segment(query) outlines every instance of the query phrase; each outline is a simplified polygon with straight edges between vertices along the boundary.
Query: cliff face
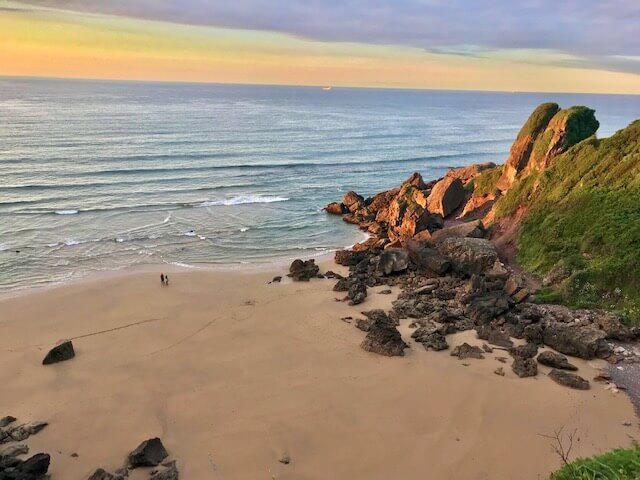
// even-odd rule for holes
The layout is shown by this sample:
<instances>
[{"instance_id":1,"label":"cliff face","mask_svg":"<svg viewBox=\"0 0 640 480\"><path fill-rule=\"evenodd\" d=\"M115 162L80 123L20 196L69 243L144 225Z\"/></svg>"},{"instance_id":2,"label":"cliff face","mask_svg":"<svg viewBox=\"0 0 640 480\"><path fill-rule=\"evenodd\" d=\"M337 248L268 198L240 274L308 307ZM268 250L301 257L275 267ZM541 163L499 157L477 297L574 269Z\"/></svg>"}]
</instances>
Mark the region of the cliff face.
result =
<instances>
[{"instance_id":1,"label":"cliff face","mask_svg":"<svg viewBox=\"0 0 640 480\"><path fill-rule=\"evenodd\" d=\"M502 192L508 190L518 178L523 178L535 171L543 170L549 166L553 158L566 151L574 145L595 134L599 126L594 114L594 110L579 106L561 110L556 103L545 103L536 108L520 131L510 150L510 154L503 168L503 172L496 186Z\"/></svg>"}]
</instances>

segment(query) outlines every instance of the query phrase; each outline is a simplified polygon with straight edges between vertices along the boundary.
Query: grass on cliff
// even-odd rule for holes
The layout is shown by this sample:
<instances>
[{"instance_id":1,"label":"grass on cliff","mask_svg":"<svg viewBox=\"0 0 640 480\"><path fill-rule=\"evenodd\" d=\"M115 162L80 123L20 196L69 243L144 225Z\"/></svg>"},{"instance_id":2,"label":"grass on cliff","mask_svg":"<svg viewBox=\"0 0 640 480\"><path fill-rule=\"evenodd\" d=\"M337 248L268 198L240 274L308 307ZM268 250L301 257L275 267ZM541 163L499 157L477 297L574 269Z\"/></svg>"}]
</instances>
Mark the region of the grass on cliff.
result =
<instances>
[{"instance_id":1,"label":"grass on cliff","mask_svg":"<svg viewBox=\"0 0 640 480\"><path fill-rule=\"evenodd\" d=\"M498 166L484 170L475 177L466 188L473 192L473 197L479 197L496 192L497 190L496 185L502 173L503 168L502 164Z\"/></svg>"},{"instance_id":2,"label":"grass on cliff","mask_svg":"<svg viewBox=\"0 0 640 480\"><path fill-rule=\"evenodd\" d=\"M496 204L496 218L508 217L522 205L529 210L520 229L518 261L527 269L545 275L556 263L561 262L570 267L574 274L562 285L561 294L568 305L576 307L600 307L622 312L634 323L640 323L640 276L637 269L640 264L640 121L636 121L610 138L599 140L590 137L554 159L548 169L541 173L535 173L513 185Z\"/></svg>"},{"instance_id":3,"label":"grass on cliff","mask_svg":"<svg viewBox=\"0 0 640 480\"><path fill-rule=\"evenodd\" d=\"M550 480L636 480L640 479L640 448L637 446L629 449L619 449L597 456L587 459L581 459L566 465L558 471L551 475Z\"/></svg>"}]
</instances>

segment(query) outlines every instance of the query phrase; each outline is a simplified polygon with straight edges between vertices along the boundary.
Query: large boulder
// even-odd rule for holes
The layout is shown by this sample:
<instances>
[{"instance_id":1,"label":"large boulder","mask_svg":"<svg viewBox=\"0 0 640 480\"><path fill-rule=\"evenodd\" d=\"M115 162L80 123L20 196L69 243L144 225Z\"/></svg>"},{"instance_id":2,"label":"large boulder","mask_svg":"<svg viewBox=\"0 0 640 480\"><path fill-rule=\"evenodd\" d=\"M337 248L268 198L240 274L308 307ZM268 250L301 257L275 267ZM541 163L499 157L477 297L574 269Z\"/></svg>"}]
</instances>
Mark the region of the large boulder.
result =
<instances>
[{"instance_id":1,"label":"large boulder","mask_svg":"<svg viewBox=\"0 0 640 480\"><path fill-rule=\"evenodd\" d=\"M151 474L150 480L179 480L179 472L175 461L172 461L162 465L166 467L162 470L157 471Z\"/></svg>"},{"instance_id":2,"label":"large boulder","mask_svg":"<svg viewBox=\"0 0 640 480\"><path fill-rule=\"evenodd\" d=\"M72 342L70 340L62 342L49 351L43 360L42 365L48 365L65 361L69 360L75 357L75 353L74 348Z\"/></svg>"},{"instance_id":3,"label":"large boulder","mask_svg":"<svg viewBox=\"0 0 640 480\"><path fill-rule=\"evenodd\" d=\"M466 195L462 181L460 179L451 177L446 177L437 183L432 190L427 200L427 210L432 213L436 213L441 215L445 218L461 205L464 200Z\"/></svg>"},{"instance_id":4,"label":"large boulder","mask_svg":"<svg viewBox=\"0 0 640 480\"><path fill-rule=\"evenodd\" d=\"M454 270L464 275L480 274L493 267L498 257L495 246L488 240L479 238L466 238L452 237L444 240L437 245L438 251L443 255L451 259Z\"/></svg>"},{"instance_id":5,"label":"large boulder","mask_svg":"<svg viewBox=\"0 0 640 480\"><path fill-rule=\"evenodd\" d=\"M352 213L364 207L365 205L365 198L353 191L350 191L345 194L343 198L342 203L348 211Z\"/></svg>"},{"instance_id":6,"label":"large boulder","mask_svg":"<svg viewBox=\"0 0 640 480\"><path fill-rule=\"evenodd\" d=\"M327 213L337 215L342 215L350 212L349 211L348 209L344 204L336 202L331 202L333 203L328 204L324 209Z\"/></svg>"},{"instance_id":7,"label":"large boulder","mask_svg":"<svg viewBox=\"0 0 640 480\"><path fill-rule=\"evenodd\" d=\"M491 168L495 168L496 164L492 162L485 162L487 163L474 164L464 167L456 169L452 169L447 172L446 177L456 178L462 181L463 185L467 186L466 185L483 171Z\"/></svg>"},{"instance_id":8,"label":"large boulder","mask_svg":"<svg viewBox=\"0 0 640 480\"><path fill-rule=\"evenodd\" d=\"M377 269L381 273L385 275L389 275L393 273L403 271L407 269L409 264L409 255L407 251L403 249L390 248L383 251L379 257Z\"/></svg>"},{"instance_id":9,"label":"large boulder","mask_svg":"<svg viewBox=\"0 0 640 480\"><path fill-rule=\"evenodd\" d=\"M424 181L420 173L414 172L408 179L404 181L402 185L403 187L409 185L414 187L419 190L423 190L427 188L427 186Z\"/></svg>"},{"instance_id":10,"label":"large boulder","mask_svg":"<svg viewBox=\"0 0 640 480\"><path fill-rule=\"evenodd\" d=\"M396 327L388 320L377 319L371 326L365 338L361 344L361 348L367 351L386 356L404 356L404 349L408 347L402 338Z\"/></svg>"},{"instance_id":11,"label":"large boulder","mask_svg":"<svg viewBox=\"0 0 640 480\"><path fill-rule=\"evenodd\" d=\"M550 347L561 353L585 359L606 358L612 354L611 348L605 340L607 334L603 331L591 325L570 324L555 322L548 322L545 326L542 332L542 341Z\"/></svg>"},{"instance_id":12,"label":"large boulder","mask_svg":"<svg viewBox=\"0 0 640 480\"><path fill-rule=\"evenodd\" d=\"M486 231L481 220L474 220L476 221L467 222L437 230L431 234L431 242L436 243L443 241L448 238L456 237L467 238L484 238Z\"/></svg>"},{"instance_id":13,"label":"large boulder","mask_svg":"<svg viewBox=\"0 0 640 480\"><path fill-rule=\"evenodd\" d=\"M549 377L557 383L561 385L566 386L573 389L584 390L588 390L590 386L589 382L585 379L575 374L564 371L562 370L554 369L549 373Z\"/></svg>"},{"instance_id":14,"label":"large boulder","mask_svg":"<svg viewBox=\"0 0 640 480\"><path fill-rule=\"evenodd\" d=\"M449 348L445 335L447 330L446 326L437 326L433 321L424 321L412 334L412 338L414 338L416 342L422 343L425 349L430 350L439 351L444 350Z\"/></svg>"},{"instance_id":15,"label":"large boulder","mask_svg":"<svg viewBox=\"0 0 640 480\"><path fill-rule=\"evenodd\" d=\"M521 378L532 377L537 375L538 371L537 365L536 361L531 358L515 357L512 364L512 368L513 372Z\"/></svg>"},{"instance_id":16,"label":"large boulder","mask_svg":"<svg viewBox=\"0 0 640 480\"><path fill-rule=\"evenodd\" d=\"M158 465L169 455L159 438L156 437L143 442L134 450L129 455L128 459L130 468L147 467L153 467Z\"/></svg>"},{"instance_id":17,"label":"large boulder","mask_svg":"<svg viewBox=\"0 0 640 480\"><path fill-rule=\"evenodd\" d=\"M420 270L440 276L443 275L451 269L451 261L446 257L442 255L436 250L428 246L428 243L414 240L409 240L406 244L406 248L409 254L409 258Z\"/></svg>"},{"instance_id":18,"label":"large boulder","mask_svg":"<svg viewBox=\"0 0 640 480\"><path fill-rule=\"evenodd\" d=\"M485 359L484 354L481 348L476 346L472 346L465 342L465 343L455 347L450 355L458 357L459 360L470 358L479 359Z\"/></svg>"}]
</instances>

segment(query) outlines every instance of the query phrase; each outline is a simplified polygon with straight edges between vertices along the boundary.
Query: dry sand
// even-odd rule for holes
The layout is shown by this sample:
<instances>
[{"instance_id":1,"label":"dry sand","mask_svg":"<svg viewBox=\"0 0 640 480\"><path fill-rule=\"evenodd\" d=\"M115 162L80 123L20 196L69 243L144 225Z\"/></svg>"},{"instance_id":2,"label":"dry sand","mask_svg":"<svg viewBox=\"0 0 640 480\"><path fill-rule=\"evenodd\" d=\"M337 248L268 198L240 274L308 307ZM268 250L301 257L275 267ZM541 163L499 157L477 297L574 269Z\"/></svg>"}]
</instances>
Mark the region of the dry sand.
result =
<instances>
[{"instance_id":1,"label":"dry sand","mask_svg":"<svg viewBox=\"0 0 640 480\"><path fill-rule=\"evenodd\" d=\"M459 361L445 352L427 352L414 342L404 358L383 358L359 349L364 333L340 319L366 309L388 307L393 297L371 293L366 303L355 308L334 301L333 281L319 280L308 283L266 284L277 272L255 270L218 272L206 271L171 272L171 287L161 288L157 270L111 276L0 300L0 414L51 422L47 428L27 441L33 453L43 450L52 454L52 480L86 479L98 466L113 470L122 465L127 453L144 439L160 435L186 480L333 479L339 480L440 479L543 479L560 464L543 435L561 427L578 432L574 453L585 456L630 443L639 434L632 407L625 395L614 394L593 382L591 391L573 391L557 385L547 378L544 366L536 379L517 379L508 366L494 360L500 350L483 360ZM49 347L64 338L75 338L76 359L48 367L40 364ZM593 378L597 364L576 361L584 378ZM468 331L452 340L479 343ZM285 452L292 458L288 466L277 462ZM505 378L492 373L498 366L505 367ZM400 329L408 339L410 332L405 322Z\"/></svg>"}]
</instances>

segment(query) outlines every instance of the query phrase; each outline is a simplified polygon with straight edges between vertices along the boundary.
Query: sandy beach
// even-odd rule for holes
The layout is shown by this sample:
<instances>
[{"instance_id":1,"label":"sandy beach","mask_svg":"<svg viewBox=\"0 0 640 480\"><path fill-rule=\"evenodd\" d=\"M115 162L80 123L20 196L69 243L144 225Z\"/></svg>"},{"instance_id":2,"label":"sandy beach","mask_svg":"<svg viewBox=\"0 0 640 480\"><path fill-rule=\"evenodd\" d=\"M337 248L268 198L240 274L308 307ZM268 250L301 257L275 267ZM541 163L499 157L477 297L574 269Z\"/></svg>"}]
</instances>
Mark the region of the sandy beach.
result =
<instances>
[{"instance_id":1,"label":"sandy beach","mask_svg":"<svg viewBox=\"0 0 640 480\"><path fill-rule=\"evenodd\" d=\"M177 462L182 478L191 479L458 479L543 479L560 464L545 436L564 425L565 431L577 430L574 454L580 457L631 444L639 434L631 403L624 394L614 394L595 382L589 391L572 391L549 380L545 366L537 378L518 379L506 363L504 378L493 374L505 352L496 350L484 360L458 360L445 352L428 352L411 340L407 320L399 328L410 345L405 357L385 358L359 349L364 333L340 318L375 308L388 308L396 295L378 295L373 288L366 302L354 308L335 300L332 280L315 280L309 283L267 283L285 270L275 268L228 271L171 271L171 286L162 288L156 270L112 274L106 277L0 299L0 415L14 415L23 421L46 420L50 425L27 441L32 453L43 451L52 454L50 473L54 479L85 479L99 466L112 471L123 465L126 455L143 440L158 435ZM40 365L47 350L63 339L74 339L76 359L47 367ZM574 360L585 378L591 379L604 363ZM481 346L472 331L449 337L453 345L466 341ZM288 466L278 462L284 453L292 459ZM146 478L146 472L137 472L129 478ZM341 271L331 263L321 267Z\"/></svg>"}]
</instances>

